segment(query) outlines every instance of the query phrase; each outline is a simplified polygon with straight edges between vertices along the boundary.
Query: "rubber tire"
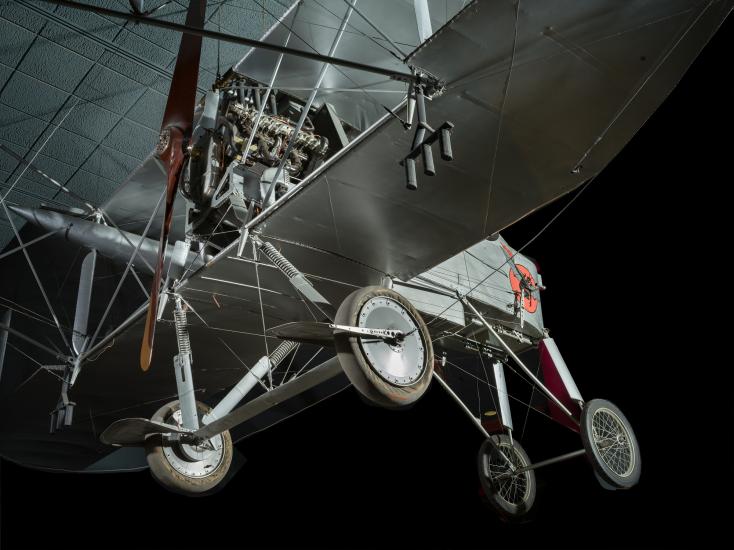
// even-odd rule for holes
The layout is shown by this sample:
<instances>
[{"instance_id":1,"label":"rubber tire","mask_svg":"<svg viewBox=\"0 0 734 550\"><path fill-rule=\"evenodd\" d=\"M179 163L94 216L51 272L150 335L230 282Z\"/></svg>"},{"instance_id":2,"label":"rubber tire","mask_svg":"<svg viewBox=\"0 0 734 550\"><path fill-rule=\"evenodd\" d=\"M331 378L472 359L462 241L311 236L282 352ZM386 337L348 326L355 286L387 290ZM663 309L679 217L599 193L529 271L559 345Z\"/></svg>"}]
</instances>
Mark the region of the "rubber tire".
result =
<instances>
[{"instance_id":1,"label":"rubber tire","mask_svg":"<svg viewBox=\"0 0 734 550\"><path fill-rule=\"evenodd\" d=\"M500 497L494 484L484 473L484 466L483 462L484 456L494 449L489 439L486 439L480 447L477 458L477 465L480 482L487 500L504 521L511 522L522 520L531 510L536 496L536 485L535 470L526 471L529 487L529 494L522 505L513 505ZM489 436L498 445L512 445L527 466L532 463L520 443L516 440L512 440L506 435L501 434Z\"/></svg>"},{"instance_id":2,"label":"rubber tire","mask_svg":"<svg viewBox=\"0 0 734 550\"><path fill-rule=\"evenodd\" d=\"M588 458L600 482L605 482L607 486L602 483L603 488L629 489L638 483L641 473L641 459L639 445L633 430L628 420L618 407L609 401L602 399L594 399L585 403L581 415L581 437ZM635 465L631 473L625 477L621 477L608 467L601 457L596 446L593 442L592 422L593 414L600 408L607 408L616 414L622 422L628 433L634 450Z\"/></svg>"},{"instance_id":3,"label":"rubber tire","mask_svg":"<svg viewBox=\"0 0 734 550\"><path fill-rule=\"evenodd\" d=\"M233 443L228 430L221 434L223 440L224 454L221 462L217 468L207 476L199 478L192 478L183 475L174 469L167 460L163 452L164 447L161 435L157 434L147 437L145 444L146 457L153 478L165 488L173 492L187 496L204 496L215 489L226 477L232 462L233 450ZM175 400L165 405L158 410L151 419L158 422L166 422L175 411L179 409L179 401ZM205 404L197 401L197 408L200 418L212 409Z\"/></svg>"},{"instance_id":4,"label":"rubber tire","mask_svg":"<svg viewBox=\"0 0 734 550\"><path fill-rule=\"evenodd\" d=\"M391 384L374 371L364 356L358 337L342 333L335 334L335 346L339 361L346 375L358 391L372 403L385 408L397 408L409 405L418 400L426 391L432 378L434 361L432 344L429 332L420 314L406 298L393 290L378 286L370 286L353 291L341 304L336 314L334 323L355 327L361 307L370 299L377 296L386 296L400 303L410 314L418 326L425 350L424 360L426 364L422 376L409 386L400 386Z\"/></svg>"}]
</instances>

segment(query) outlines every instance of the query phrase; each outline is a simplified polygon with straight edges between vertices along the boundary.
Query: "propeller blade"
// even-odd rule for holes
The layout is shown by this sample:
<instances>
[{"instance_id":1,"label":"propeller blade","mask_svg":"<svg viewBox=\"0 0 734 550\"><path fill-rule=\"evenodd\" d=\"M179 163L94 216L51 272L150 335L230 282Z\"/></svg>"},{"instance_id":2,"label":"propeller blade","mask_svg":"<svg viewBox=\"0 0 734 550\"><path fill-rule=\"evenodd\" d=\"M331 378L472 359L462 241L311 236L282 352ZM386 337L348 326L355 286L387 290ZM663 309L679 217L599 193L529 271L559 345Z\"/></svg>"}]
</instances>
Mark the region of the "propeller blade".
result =
<instances>
[{"instance_id":1,"label":"propeller blade","mask_svg":"<svg viewBox=\"0 0 734 550\"><path fill-rule=\"evenodd\" d=\"M174 202L181 172L186 157L184 149L192 130L201 52L202 37L183 33L172 79L156 152L167 168L167 181L165 211L159 244L158 259L152 284L144 334L140 355L140 364L143 371L148 371L152 357L159 295L166 247L172 219ZM206 0L190 0L186 23L188 27L203 28L206 9Z\"/></svg>"}]
</instances>

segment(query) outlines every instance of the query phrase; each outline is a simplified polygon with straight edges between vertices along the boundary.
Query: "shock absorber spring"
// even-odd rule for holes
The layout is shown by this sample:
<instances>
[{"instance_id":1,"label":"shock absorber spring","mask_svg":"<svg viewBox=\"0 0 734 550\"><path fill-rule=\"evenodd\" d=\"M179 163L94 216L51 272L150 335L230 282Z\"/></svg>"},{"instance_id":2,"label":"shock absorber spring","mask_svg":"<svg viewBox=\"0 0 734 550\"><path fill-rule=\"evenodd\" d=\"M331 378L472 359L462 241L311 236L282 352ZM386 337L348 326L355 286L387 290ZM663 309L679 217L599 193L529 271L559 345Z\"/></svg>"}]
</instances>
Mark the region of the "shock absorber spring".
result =
<instances>
[{"instance_id":1,"label":"shock absorber spring","mask_svg":"<svg viewBox=\"0 0 734 550\"><path fill-rule=\"evenodd\" d=\"M176 299L176 305L174 311L174 320L179 354L191 354L191 348L189 336L187 328L187 319L186 312L178 296Z\"/></svg>"},{"instance_id":2,"label":"shock absorber spring","mask_svg":"<svg viewBox=\"0 0 734 550\"><path fill-rule=\"evenodd\" d=\"M285 340L270 354L269 359L271 364L271 368L274 370L297 345L297 343L289 340Z\"/></svg>"},{"instance_id":3,"label":"shock absorber spring","mask_svg":"<svg viewBox=\"0 0 734 550\"><path fill-rule=\"evenodd\" d=\"M274 265L280 269L284 274L290 278L300 275L300 272L269 242L265 242L261 245L260 249L271 261Z\"/></svg>"}]
</instances>

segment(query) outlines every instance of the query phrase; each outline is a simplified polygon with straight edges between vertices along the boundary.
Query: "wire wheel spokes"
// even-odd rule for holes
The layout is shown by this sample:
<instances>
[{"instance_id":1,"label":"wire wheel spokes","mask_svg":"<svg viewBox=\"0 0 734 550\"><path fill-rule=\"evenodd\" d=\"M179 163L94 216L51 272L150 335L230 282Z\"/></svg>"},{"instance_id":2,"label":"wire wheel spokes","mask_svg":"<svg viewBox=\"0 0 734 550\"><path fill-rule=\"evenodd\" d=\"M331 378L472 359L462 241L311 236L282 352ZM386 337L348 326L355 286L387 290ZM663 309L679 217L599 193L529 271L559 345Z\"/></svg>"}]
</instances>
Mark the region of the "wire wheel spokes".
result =
<instances>
[{"instance_id":1,"label":"wire wheel spokes","mask_svg":"<svg viewBox=\"0 0 734 550\"><path fill-rule=\"evenodd\" d=\"M592 418L592 429L593 441L597 448L601 458L608 467L617 475L621 477L628 477L635 468L635 451L633 441L622 420L611 410L607 408L598 408Z\"/></svg>"},{"instance_id":2,"label":"wire wheel spokes","mask_svg":"<svg viewBox=\"0 0 734 550\"><path fill-rule=\"evenodd\" d=\"M501 498L510 504L518 506L527 500L530 490L529 476L528 471L514 475L505 457L510 461L515 469L519 469L528 465L512 445L503 442L499 445L502 455L494 449L485 456L485 473L492 483Z\"/></svg>"}]
</instances>

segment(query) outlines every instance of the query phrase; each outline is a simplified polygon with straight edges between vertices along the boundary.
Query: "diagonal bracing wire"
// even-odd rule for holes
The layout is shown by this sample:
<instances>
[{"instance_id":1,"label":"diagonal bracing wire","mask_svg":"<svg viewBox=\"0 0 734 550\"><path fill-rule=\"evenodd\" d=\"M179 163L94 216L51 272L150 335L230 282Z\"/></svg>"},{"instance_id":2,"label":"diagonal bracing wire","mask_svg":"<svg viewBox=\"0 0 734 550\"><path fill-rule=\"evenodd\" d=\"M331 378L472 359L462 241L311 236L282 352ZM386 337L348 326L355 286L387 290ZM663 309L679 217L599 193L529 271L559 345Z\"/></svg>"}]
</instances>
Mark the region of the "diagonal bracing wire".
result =
<instances>
[{"instance_id":1,"label":"diagonal bracing wire","mask_svg":"<svg viewBox=\"0 0 734 550\"><path fill-rule=\"evenodd\" d=\"M396 53L388 48L372 37L361 31L351 23L349 26L362 35L370 40L377 45L382 48L402 62L408 55L385 33L361 11L356 6L351 6L357 14L399 53ZM333 15L337 15L317 0L312 0L318 5ZM343 0L348 6L350 5L349 0Z\"/></svg>"},{"instance_id":2,"label":"diagonal bracing wire","mask_svg":"<svg viewBox=\"0 0 734 550\"><path fill-rule=\"evenodd\" d=\"M521 1L517 0L515 13L514 30L511 53L510 62L499 108L497 130L495 140L495 144L492 156L486 212L485 213L484 227L486 230L490 210L495 171L498 157L499 147L504 116L504 110L508 93L515 60L516 52L520 7Z\"/></svg>"},{"instance_id":3,"label":"diagonal bracing wire","mask_svg":"<svg viewBox=\"0 0 734 550\"><path fill-rule=\"evenodd\" d=\"M246 364L239 356L239 355L232 350L229 345L227 345L225 341L221 338L217 337L218 339L246 369L249 374L252 370ZM264 388L265 392L269 392L272 387L270 388L262 382L261 378L257 376L253 375L257 382Z\"/></svg>"},{"instance_id":4,"label":"diagonal bracing wire","mask_svg":"<svg viewBox=\"0 0 734 550\"><path fill-rule=\"evenodd\" d=\"M84 347L83 352L90 346L92 346L97 337L110 310L120 290L128 272L131 268L133 262L138 253L141 246L144 241L150 227L158 212L166 194L165 188L157 203L141 237L130 258L119 282L109 302L93 336Z\"/></svg>"},{"instance_id":5,"label":"diagonal bracing wire","mask_svg":"<svg viewBox=\"0 0 734 550\"><path fill-rule=\"evenodd\" d=\"M460 371L469 376L482 383L486 383L490 388L497 390L498 388L494 385L483 380L467 370L452 362L447 360L446 363L452 367ZM530 404L525 402L518 398L508 393L508 397L512 399L525 407L534 411L554 422L557 422L552 417L543 411L534 407ZM565 426L570 430L572 428Z\"/></svg>"},{"instance_id":6,"label":"diagonal bracing wire","mask_svg":"<svg viewBox=\"0 0 734 550\"><path fill-rule=\"evenodd\" d=\"M45 180L53 184L54 186L63 191L84 205L88 209L90 213L94 213L96 209L82 197L78 195L59 182L37 168L33 163L38 155L38 151L31 161L29 161L14 152L14 151L3 144L0 144L0 149L14 158L26 167L19 177L20 179L28 168ZM13 187L11 187L4 197L7 197ZM77 99L77 103L79 103L79 99Z\"/></svg>"},{"instance_id":7,"label":"diagonal bracing wire","mask_svg":"<svg viewBox=\"0 0 734 550\"><path fill-rule=\"evenodd\" d=\"M287 376L289 372L297 354L300 349L301 343L298 343L295 349L292 354L291 359L285 372L282 377L281 381L281 385L282 385L286 382Z\"/></svg>"},{"instance_id":8,"label":"diagonal bracing wire","mask_svg":"<svg viewBox=\"0 0 734 550\"><path fill-rule=\"evenodd\" d=\"M300 40L311 50L316 53L320 52L309 42L282 21L265 7L265 5L259 0L251 0L256 4L261 7L263 11L267 13L276 20L281 22L280 24ZM330 65L339 73L348 80L358 89L364 93L369 100L384 109L387 107L368 92L365 87L361 86L340 67L335 65Z\"/></svg>"},{"instance_id":9,"label":"diagonal bracing wire","mask_svg":"<svg viewBox=\"0 0 734 550\"><path fill-rule=\"evenodd\" d=\"M60 231L67 228L66 226L59 229L56 229L48 232L27 242L1 254L0 255L0 259L4 258L25 249L34 244L45 239L50 236L54 235Z\"/></svg>"},{"instance_id":10,"label":"diagonal bracing wire","mask_svg":"<svg viewBox=\"0 0 734 550\"><path fill-rule=\"evenodd\" d=\"M53 320L66 347L70 350L72 350L60 324L43 285L33 264L25 246L22 251L51 315ZM27 166L16 179L8 191L4 196L0 196L0 204L9 222L15 236L20 246L25 245L13 220L9 211L5 200L27 169ZM44 148L79 102L78 98L76 103L69 108L60 122L52 131L36 152L30 162L33 162L38 155Z\"/></svg>"},{"instance_id":11,"label":"diagonal bracing wire","mask_svg":"<svg viewBox=\"0 0 734 550\"><path fill-rule=\"evenodd\" d=\"M508 256L506 260L475 285L466 292L463 297L469 296L473 292L487 280L511 261L516 256L522 252L525 248L531 244L545 232L583 193L595 179L596 175L588 179L580 189L562 209L531 238L513 254ZM449 306L445 308L426 325L429 326L442 315L457 304L461 300L457 297Z\"/></svg>"},{"instance_id":12,"label":"diagonal bracing wire","mask_svg":"<svg viewBox=\"0 0 734 550\"><path fill-rule=\"evenodd\" d=\"M320 347L308 361L292 376L291 380L293 380L298 377L299 374L305 370L308 366L321 352L325 348L321 347Z\"/></svg>"},{"instance_id":13,"label":"diagonal bracing wire","mask_svg":"<svg viewBox=\"0 0 734 550\"><path fill-rule=\"evenodd\" d=\"M90 215L98 215L107 223L111 224L130 245L134 246L127 236L107 213L104 209L95 207L84 199L36 167L33 163L37 155L30 162L21 157L0 143L0 149L13 156L16 160L42 177L47 181L51 182L54 186L82 204L90 211ZM145 296L149 298L148 291L133 268L132 273ZM149 269L153 270L150 264L144 256L139 255L140 260L147 265ZM17 247L13 251L0 255L0 259L15 251L21 250L24 247ZM15 189L12 186L6 195L10 193L10 190L21 191L21 188ZM24 245L26 246L41 239L40 237ZM47 236L60 231L60 229L47 234Z\"/></svg>"},{"instance_id":14,"label":"diagonal bracing wire","mask_svg":"<svg viewBox=\"0 0 734 550\"><path fill-rule=\"evenodd\" d=\"M6 344L15 351L31 361L38 367L32 374L23 381L15 388L14 392L16 392L33 378L40 371L44 371L64 382L64 379L60 376L34 358L23 351L19 348L10 343Z\"/></svg>"},{"instance_id":15,"label":"diagonal bracing wire","mask_svg":"<svg viewBox=\"0 0 734 550\"><path fill-rule=\"evenodd\" d=\"M676 38L674 43L668 49L664 56L660 59L638 87L619 109L607 125L597 137L576 163L573 170L577 171L581 169L583 164L590 154L605 137L612 127L636 98L643 89L669 57L672 53L706 12L715 1L709 0L699 13L680 35Z\"/></svg>"},{"instance_id":16,"label":"diagonal bracing wire","mask_svg":"<svg viewBox=\"0 0 734 550\"><path fill-rule=\"evenodd\" d=\"M305 104L303 107L301 115L297 123L280 162L272 179L273 182L263 200L263 204L267 205L269 200L277 186L278 180L283 171L295 144L299 133L307 117L312 104L331 64L324 61L321 68L314 87ZM331 45L328 55L329 58L333 57L337 49L353 11L353 7L357 0L350 0L348 8L343 18L339 29ZM293 35L298 36L292 29L288 29Z\"/></svg>"}]
</instances>

